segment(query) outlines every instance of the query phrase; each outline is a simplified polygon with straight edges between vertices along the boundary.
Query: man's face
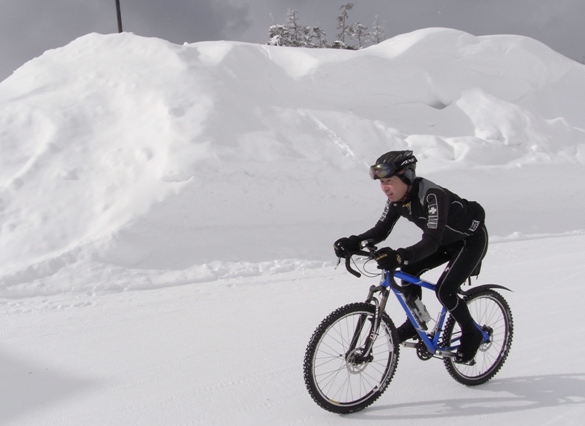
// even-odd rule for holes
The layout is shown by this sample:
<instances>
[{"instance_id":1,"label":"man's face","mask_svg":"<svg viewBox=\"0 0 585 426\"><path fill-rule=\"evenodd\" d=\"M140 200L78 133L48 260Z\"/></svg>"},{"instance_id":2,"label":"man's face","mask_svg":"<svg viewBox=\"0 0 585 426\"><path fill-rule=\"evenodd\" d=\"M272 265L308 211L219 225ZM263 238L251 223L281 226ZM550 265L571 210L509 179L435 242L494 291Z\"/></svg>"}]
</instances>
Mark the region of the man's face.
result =
<instances>
[{"instance_id":1,"label":"man's face","mask_svg":"<svg viewBox=\"0 0 585 426\"><path fill-rule=\"evenodd\" d=\"M380 179L381 188L386 195L390 201L395 202L402 200L405 196L408 190L408 186L401 179L396 176L391 176L393 177Z\"/></svg>"}]
</instances>

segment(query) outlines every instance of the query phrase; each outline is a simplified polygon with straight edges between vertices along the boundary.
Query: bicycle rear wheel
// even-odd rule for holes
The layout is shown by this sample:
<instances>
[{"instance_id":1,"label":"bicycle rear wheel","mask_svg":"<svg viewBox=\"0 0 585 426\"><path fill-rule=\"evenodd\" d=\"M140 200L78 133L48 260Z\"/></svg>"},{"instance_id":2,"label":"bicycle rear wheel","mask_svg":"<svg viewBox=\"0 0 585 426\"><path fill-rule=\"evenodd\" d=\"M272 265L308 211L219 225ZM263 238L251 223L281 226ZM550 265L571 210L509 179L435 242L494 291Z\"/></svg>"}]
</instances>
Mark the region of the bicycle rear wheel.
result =
<instances>
[{"instance_id":1,"label":"bicycle rear wheel","mask_svg":"<svg viewBox=\"0 0 585 426\"><path fill-rule=\"evenodd\" d=\"M483 330L488 332L490 339L481 345L472 363L464 364L456 363L452 358L445 358L444 363L448 372L456 381L469 386L479 385L485 383L495 376L507 359L511 347L513 335L513 320L511 311L507 302L500 294L491 289L483 289L474 293L470 293L463 299L467 304L471 314L476 322ZM444 338L448 346L454 346L459 340L461 333L459 326L451 316L445 325Z\"/></svg>"},{"instance_id":2,"label":"bicycle rear wheel","mask_svg":"<svg viewBox=\"0 0 585 426\"><path fill-rule=\"evenodd\" d=\"M363 357L363 350L367 337L371 335L375 311L375 306L367 303L355 303L341 307L325 318L315 331L307 347L304 359L304 380L311 397L319 406L334 413L345 414L361 410L372 404L386 389L396 370L399 354L395 325L386 313L383 314L379 332L369 357Z\"/></svg>"}]
</instances>

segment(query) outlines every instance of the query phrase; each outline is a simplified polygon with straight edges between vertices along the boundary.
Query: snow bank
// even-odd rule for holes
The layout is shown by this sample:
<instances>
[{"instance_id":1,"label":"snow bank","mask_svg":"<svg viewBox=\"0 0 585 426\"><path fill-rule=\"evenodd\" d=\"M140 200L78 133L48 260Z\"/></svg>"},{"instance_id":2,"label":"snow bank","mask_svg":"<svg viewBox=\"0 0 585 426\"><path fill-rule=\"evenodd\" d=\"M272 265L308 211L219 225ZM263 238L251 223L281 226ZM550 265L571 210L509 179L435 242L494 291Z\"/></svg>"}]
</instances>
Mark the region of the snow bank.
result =
<instances>
[{"instance_id":1,"label":"snow bank","mask_svg":"<svg viewBox=\"0 0 585 426\"><path fill-rule=\"evenodd\" d=\"M420 173L461 176L470 170L497 169L503 185L509 184L504 174L516 167L573 164L581 174L585 150L585 68L532 39L516 36L475 36L449 29L429 29L405 34L359 52L274 47L234 42L207 42L181 46L128 33L112 35L89 34L27 63L0 85L0 296L15 297L64 292L108 292L318 266L331 260L330 242L338 236L374 223L384 201L367 176L366 168L380 153L393 149L414 149L420 161ZM475 188L493 184L494 175L486 175L486 183L476 176ZM561 232L584 228L569 222Z\"/></svg>"}]
</instances>

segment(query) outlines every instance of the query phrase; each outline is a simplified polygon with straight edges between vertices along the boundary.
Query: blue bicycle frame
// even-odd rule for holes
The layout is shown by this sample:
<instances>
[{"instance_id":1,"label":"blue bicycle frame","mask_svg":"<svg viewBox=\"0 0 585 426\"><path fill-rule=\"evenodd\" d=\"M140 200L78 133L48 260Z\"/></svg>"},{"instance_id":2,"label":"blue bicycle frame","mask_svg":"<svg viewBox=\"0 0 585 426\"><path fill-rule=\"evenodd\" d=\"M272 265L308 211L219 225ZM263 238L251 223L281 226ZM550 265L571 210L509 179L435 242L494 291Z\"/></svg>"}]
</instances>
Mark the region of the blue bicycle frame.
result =
<instances>
[{"instance_id":1,"label":"blue bicycle frame","mask_svg":"<svg viewBox=\"0 0 585 426\"><path fill-rule=\"evenodd\" d=\"M430 283L419 278L401 271L395 271L392 273L388 271L384 271L383 279L380 284L380 287L391 290L394 294L411 322L415 328L421 340L425 345L430 353L433 354L451 357L455 356L457 346L441 347L439 343L448 311L445 307L443 307L438 318L434 331L429 335L419 322L406 302L406 297L403 292L401 287L394 280L399 279L414 285L431 290L434 292L436 288L436 284ZM476 327L481 331L484 336L484 341L488 341L489 335L476 324ZM460 338L456 338L451 341L456 343Z\"/></svg>"},{"instance_id":2,"label":"blue bicycle frame","mask_svg":"<svg viewBox=\"0 0 585 426\"><path fill-rule=\"evenodd\" d=\"M377 335L390 290L395 295L410 321L416 330L420 339L425 345L429 354L452 358L456 356L460 337L451 338L451 344L455 343L455 346L442 347L439 342L441 338L448 311L444 306L441 311L433 331L429 334L419 322L406 302L406 297L403 292L403 288L396 283L396 278L414 285L431 290L435 293L436 285L399 270L393 271L384 270L380 284L376 286L371 286L366 302L376 304L375 322L372 334L367 343L365 353L368 354ZM345 258L345 267L350 273L359 278L362 275L351 267L351 255L355 254L371 258L376 250L375 246L364 247L370 251L358 250ZM504 286L495 284L488 284L473 288L475 291L498 288L510 291ZM485 343L490 342L490 333L475 323L476 328L482 332ZM380 300L374 297L375 292L382 292ZM405 346L418 347L418 344L405 343ZM469 292L459 291L464 297Z\"/></svg>"}]
</instances>

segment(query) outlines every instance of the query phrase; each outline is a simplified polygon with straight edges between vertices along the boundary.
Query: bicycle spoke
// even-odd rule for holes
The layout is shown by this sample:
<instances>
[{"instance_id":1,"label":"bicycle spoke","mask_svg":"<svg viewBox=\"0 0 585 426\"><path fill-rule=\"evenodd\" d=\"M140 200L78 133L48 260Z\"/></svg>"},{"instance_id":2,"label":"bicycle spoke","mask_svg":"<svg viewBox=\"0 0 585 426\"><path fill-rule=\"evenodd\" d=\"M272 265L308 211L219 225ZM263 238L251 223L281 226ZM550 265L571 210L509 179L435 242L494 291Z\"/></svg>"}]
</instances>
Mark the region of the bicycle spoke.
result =
<instances>
[{"instance_id":1,"label":"bicycle spoke","mask_svg":"<svg viewBox=\"0 0 585 426\"><path fill-rule=\"evenodd\" d=\"M394 373L398 356L398 346L392 339L392 324L389 318L385 317L380 327L378 336L368 355L364 353L371 331L374 315L374 305L359 303L341 308L326 318L316 332L309 345L305 360L305 380L312 397L322 407L335 412L351 412L359 410L372 403L383 392Z\"/></svg>"},{"instance_id":2,"label":"bicycle spoke","mask_svg":"<svg viewBox=\"0 0 585 426\"><path fill-rule=\"evenodd\" d=\"M461 383L468 385L475 385L484 383L492 378L499 370L505 361L511 344L513 329L511 313L506 301L499 293L489 289L485 289L469 296L465 299L471 314L477 324L490 334L490 339L481 345L472 364L458 364L450 359L445 359L444 363L451 376ZM459 327L451 318L445 328L445 334L451 345L459 339L460 333Z\"/></svg>"}]
</instances>

